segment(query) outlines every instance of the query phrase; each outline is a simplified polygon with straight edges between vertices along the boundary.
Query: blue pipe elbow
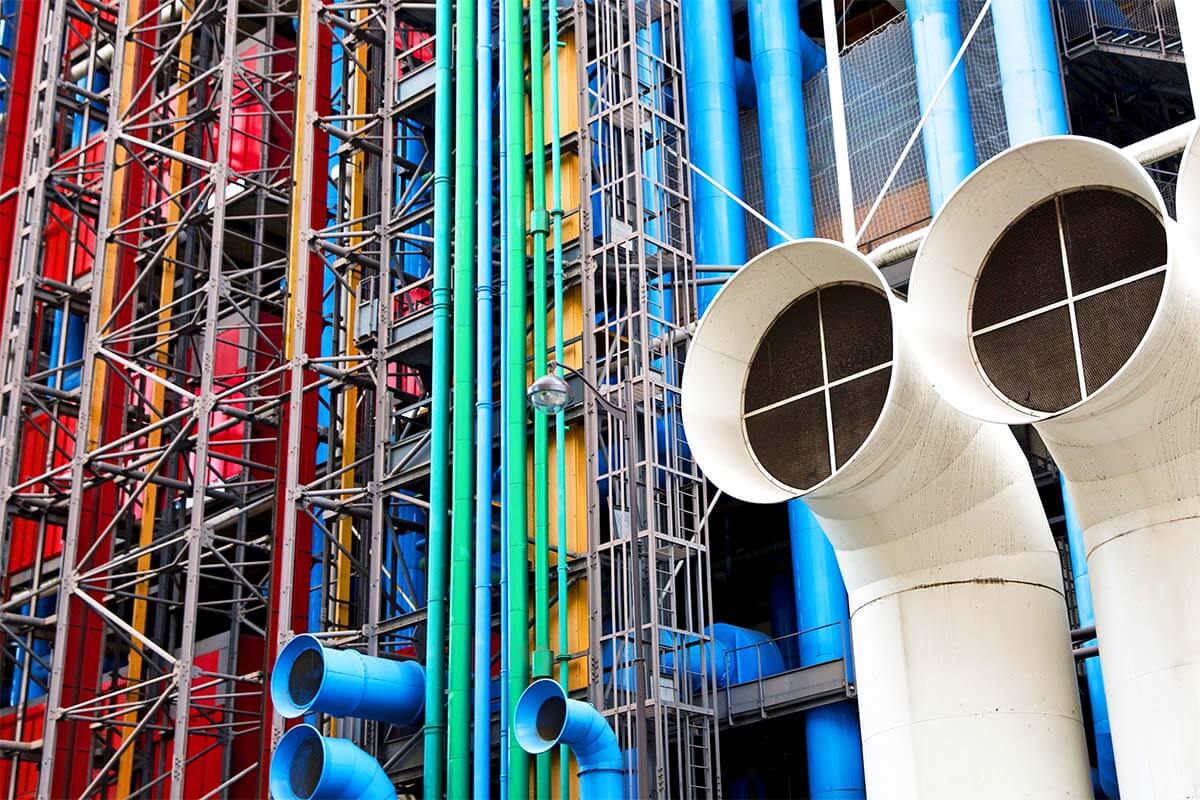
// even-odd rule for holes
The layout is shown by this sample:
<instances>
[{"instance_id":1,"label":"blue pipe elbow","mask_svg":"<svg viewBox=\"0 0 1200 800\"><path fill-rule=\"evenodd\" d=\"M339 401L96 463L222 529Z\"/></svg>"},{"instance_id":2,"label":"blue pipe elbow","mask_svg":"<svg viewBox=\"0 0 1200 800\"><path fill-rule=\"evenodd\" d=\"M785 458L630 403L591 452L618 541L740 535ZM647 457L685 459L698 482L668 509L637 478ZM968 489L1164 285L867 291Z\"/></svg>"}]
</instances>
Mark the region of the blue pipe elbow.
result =
<instances>
[{"instance_id":1,"label":"blue pipe elbow","mask_svg":"<svg viewBox=\"0 0 1200 800\"><path fill-rule=\"evenodd\" d=\"M399 661L362 655L355 650L327 648L315 636L304 634L295 637L280 654L271 676L271 697L276 710L287 719L317 712L342 717L357 717L408 726L420 721L424 706L425 679L423 666L413 661Z\"/></svg>"},{"instance_id":2,"label":"blue pipe elbow","mask_svg":"<svg viewBox=\"0 0 1200 800\"><path fill-rule=\"evenodd\" d=\"M615 733L601 714L590 704L570 699L558 683L550 678L541 678L530 684L522 694L515 709L512 729L521 748L533 755L548 751L558 744L568 745L577 762L581 800L607 800L624 797L624 759Z\"/></svg>"},{"instance_id":3,"label":"blue pipe elbow","mask_svg":"<svg viewBox=\"0 0 1200 800\"><path fill-rule=\"evenodd\" d=\"M269 791L275 800L396 800L396 794L394 786L379 763L373 758L348 740L321 736L315 727L303 723L291 729L282 738L273 754L269 770Z\"/></svg>"}]
</instances>

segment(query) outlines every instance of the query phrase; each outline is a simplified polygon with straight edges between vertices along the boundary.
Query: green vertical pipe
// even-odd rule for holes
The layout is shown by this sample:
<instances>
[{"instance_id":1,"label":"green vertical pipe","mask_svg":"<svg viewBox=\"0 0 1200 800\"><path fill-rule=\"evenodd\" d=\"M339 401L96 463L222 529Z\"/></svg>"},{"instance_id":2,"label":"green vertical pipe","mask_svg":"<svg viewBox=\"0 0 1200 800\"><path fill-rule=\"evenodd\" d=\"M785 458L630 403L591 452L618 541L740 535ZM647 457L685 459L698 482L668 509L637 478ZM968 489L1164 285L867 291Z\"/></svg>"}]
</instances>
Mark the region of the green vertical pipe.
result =
<instances>
[{"instance_id":1,"label":"green vertical pipe","mask_svg":"<svg viewBox=\"0 0 1200 800\"><path fill-rule=\"evenodd\" d=\"M557 2L551 2L549 12L550 65L550 93L553 106L550 115L550 129L552 176L551 214L553 219L553 294L555 339L554 344L555 362L561 365L564 359L564 323L563 312L564 294L562 222L560 100L558 48L562 45L559 41ZM555 415L557 561L556 578L559 681L564 690L569 689L569 647L567 600L567 500L565 466L565 414ZM569 797L569 746L561 745L559 751L559 798L565 800ZM556 371L560 376L564 373L560 365Z\"/></svg>"},{"instance_id":2,"label":"green vertical pipe","mask_svg":"<svg viewBox=\"0 0 1200 800\"><path fill-rule=\"evenodd\" d=\"M476 119L475 98L476 64L474 56L476 20L474 0L458 0L456 7L457 39L455 73L455 227L454 231L452 436L453 440L449 613L449 648L447 792L449 798L470 798L471 776L470 745L471 708L472 629L474 468L474 298L476 210Z\"/></svg>"},{"instance_id":3,"label":"green vertical pipe","mask_svg":"<svg viewBox=\"0 0 1200 800\"><path fill-rule=\"evenodd\" d=\"M543 54L545 48L543 3L539 0L530 2L532 201L531 227L533 258L532 282L533 300L533 370L536 377L547 372L547 249L548 221L545 186L545 102ZM543 414L535 414L533 443L534 519L534 587L535 649L533 655L533 678L552 676L552 655L549 642L548 432L548 417ZM538 755L536 761L536 797L540 800L549 800L551 782L550 757L547 751Z\"/></svg>"},{"instance_id":4,"label":"green vertical pipe","mask_svg":"<svg viewBox=\"0 0 1200 800\"><path fill-rule=\"evenodd\" d=\"M506 159L503 190L508 198L507 243L509 254L507 266L508 304L507 324L503 332L504 356L510 377L505 394L506 403L504 425L507 431L507 506L503 512L510 532L507 556L509 568L509 707L506 712L511 720L517 702L529 681L528 614L527 514L526 503L527 492L526 465L527 461L525 380L526 372L526 246L524 120L525 98L524 80L523 0L503 0L507 37L503 56L507 95L504 145ZM527 795L528 777L528 757L514 736L510 736L508 783L511 798Z\"/></svg>"},{"instance_id":5,"label":"green vertical pipe","mask_svg":"<svg viewBox=\"0 0 1200 800\"><path fill-rule=\"evenodd\" d=\"M450 336L450 239L452 75L452 0L437 0L435 19L435 80L434 241L432 303L433 349L432 367L430 511L428 532L426 686L423 774L424 796L429 800L440 800L444 793L445 720L443 699L446 634L446 585L447 559L450 368L449 350Z\"/></svg>"}]
</instances>

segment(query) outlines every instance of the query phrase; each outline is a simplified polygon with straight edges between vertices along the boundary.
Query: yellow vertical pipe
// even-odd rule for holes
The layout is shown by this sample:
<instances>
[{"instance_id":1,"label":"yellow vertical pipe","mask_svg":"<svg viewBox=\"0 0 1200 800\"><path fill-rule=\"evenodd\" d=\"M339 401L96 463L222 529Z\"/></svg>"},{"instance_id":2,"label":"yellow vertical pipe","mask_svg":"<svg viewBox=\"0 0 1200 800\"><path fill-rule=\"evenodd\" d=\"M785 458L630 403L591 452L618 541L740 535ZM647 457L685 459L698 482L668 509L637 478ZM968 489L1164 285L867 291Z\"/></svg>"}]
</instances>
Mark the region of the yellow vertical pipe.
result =
<instances>
[{"instance_id":1,"label":"yellow vertical pipe","mask_svg":"<svg viewBox=\"0 0 1200 800\"><path fill-rule=\"evenodd\" d=\"M350 596L351 562L349 556L353 542L353 519L348 515L343 515L339 522L338 536L341 547L337 553L334 604L334 620L338 628L347 629L350 624L349 602ZM344 387L342 404L343 424L343 441L340 485L346 492L343 499L348 500L355 483L353 471L348 468L357 458L357 414L358 388L352 383ZM351 357L359 355L355 339L356 308L361 276L359 267L351 267L348 276L349 292L344 315L345 354ZM364 215L365 193L366 154L360 150L351 158L350 217L360 221ZM366 114L368 82L361 69L357 67L352 77L353 87L350 114L356 117ZM368 62L368 44L359 44L356 53L356 62L365 66ZM377 293L380 302L384 302L386 291L386 273L377 276L380 283ZM368 19L368 12L364 10L357 15L361 25ZM362 239L356 237L350 242L352 247L361 243ZM363 222L355 224L355 230L364 231ZM386 55L391 49L386 47L382 50Z\"/></svg>"},{"instance_id":2,"label":"yellow vertical pipe","mask_svg":"<svg viewBox=\"0 0 1200 800\"><path fill-rule=\"evenodd\" d=\"M155 359L164 365L167 361L167 338L170 327L170 311L166 308L173 300L177 239L172 239L164 253L160 290L160 307ZM103 361L96 360L92 385L90 425L87 436L89 451L99 443L105 381ZM110 239L106 246L99 319L103 320L111 314L119 250L115 239ZM152 544L156 519L157 485L149 482L145 488L139 531L139 546L144 548ZM118 104L119 114L128 108L134 89L136 42L131 36L123 49L124 69ZM131 624L140 634L145 632L149 583L145 578L135 585ZM117 796L124 797L131 793L134 747L130 746L123 752L118 764ZM107 223L110 231L120 224L124 199L124 173L114 177L111 202ZM158 422L164 399L164 388L159 382L150 382L150 422ZM143 663L140 651L131 645L128 660L128 679L132 685L141 679ZM185 65L191 58L191 37L189 33L180 41L180 65L178 84L184 84L188 78ZM182 187L182 162L175 160L171 165L169 185L172 194ZM181 92L175 102L175 116L181 120L187 114L187 92ZM180 217L178 199L167 205L167 225L177 224ZM162 431L157 428L150 433L148 445L151 449L161 447ZM151 556L147 554L138 557L136 569L139 574L151 568ZM172 139L172 149L183 151L185 138L182 127ZM130 2L129 19L136 20L141 16L140 1ZM136 709L125 714L125 722L131 727L137 723ZM127 161L119 153L120 144L114 151L114 164ZM137 702L139 692L135 689L129 693L128 702ZM191 14L185 7L181 22L186 26Z\"/></svg>"}]
</instances>

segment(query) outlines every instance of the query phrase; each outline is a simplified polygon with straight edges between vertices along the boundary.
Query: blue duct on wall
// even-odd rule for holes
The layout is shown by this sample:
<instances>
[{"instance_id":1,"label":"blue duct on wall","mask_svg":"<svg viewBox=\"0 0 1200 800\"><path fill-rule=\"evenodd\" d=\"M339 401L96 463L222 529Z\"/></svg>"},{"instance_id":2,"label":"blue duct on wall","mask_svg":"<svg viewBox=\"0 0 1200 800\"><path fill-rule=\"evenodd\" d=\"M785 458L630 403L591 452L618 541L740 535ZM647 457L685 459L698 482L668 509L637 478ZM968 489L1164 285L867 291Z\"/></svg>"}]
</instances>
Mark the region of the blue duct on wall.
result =
<instances>
[{"instance_id":1,"label":"blue duct on wall","mask_svg":"<svg viewBox=\"0 0 1200 800\"><path fill-rule=\"evenodd\" d=\"M419 721L424 707L424 668L415 661L402 661L362 655L356 651L324 647L313 635L305 634L294 637L280 654L271 675L271 697L276 710L287 719L315 712L341 717L353 716L407 726Z\"/></svg>"},{"instance_id":2,"label":"blue duct on wall","mask_svg":"<svg viewBox=\"0 0 1200 800\"><path fill-rule=\"evenodd\" d=\"M607 800L624 797L625 761L615 733L601 714L590 704L570 699L554 679L542 678L531 683L521 695L513 716L512 731L522 749L533 755L547 752L560 743L570 748L578 766L580 800Z\"/></svg>"},{"instance_id":3,"label":"blue duct on wall","mask_svg":"<svg viewBox=\"0 0 1200 800\"><path fill-rule=\"evenodd\" d=\"M732 15L729 0L692 0L684 5L682 14L691 159L695 165L739 197L743 195L737 93L733 48ZM743 210L708 181L693 174L693 212L695 220L695 255L698 266L742 266L746 260L746 228ZM701 315L718 291L718 286L697 287L698 309Z\"/></svg>"},{"instance_id":4,"label":"blue duct on wall","mask_svg":"<svg viewBox=\"0 0 1200 800\"><path fill-rule=\"evenodd\" d=\"M1003 97L1011 147L1043 136L1068 134L1069 130L1053 20L1049 0L1009 0L993 4L992 13Z\"/></svg>"},{"instance_id":5,"label":"blue duct on wall","mask_svg":"<svg viewBox=\"0 0 1200 800\"><path fill-rule=\"evenodd\" d=\"M290 729L282 738L272 756L269 772L270 794L276 800L396 800L395 788L378 762L348 740L321 736L316 728L306 723Z\"/></svg>"},{"instance_id":6,"label":"blue duct on wall","mask_svg":"<svg viewBox=\"0 0 1200 800\"><path fill-rule=\"evenodd\" d=\"M969 103L965 64L961 61L937 102L923 129L923 142L930 200L933 213L937 212L945 200L976 167L976 155ZM907 0L908 19L912 38L918 90L921 112L925 112L962 44L962 35L958 0Z\"/></svg>"},{"instance_id":7,"label":"blue duct on wall","mask_svg":"<svg viewBox=\"0 0 1200 800\"><path fill-rule=\"evenodd\" d=\"M787 503L798 626L800 631L799 654L801 668L841 658L852 659L847 647L850 628L847 595L833 549L814 516L801 499ZM814 800L860 800L865 797L861 736L856 705L847 700L809 710L805 715L805 723L810 797Z\"/></svg>"},{"instance_id":8,"label":"blue duct on wall","mask_svg":"<svg viewBox=\"0 0 1200 800\"><path fill-rule=\"evenodd\" d=\"M1094 778L1104 795L1112 800L1120 798L1104 682L1100 657L1091 657L1084 661L1089 698L1092 711L1093 728L1098 766ZM1072 505L1065 482L1060 474L1060 482L1080 627L1091 627L1095 622L1083 531ZM1096 644L1092 639L1087 645Z\"/></svg>"}]
</instances>

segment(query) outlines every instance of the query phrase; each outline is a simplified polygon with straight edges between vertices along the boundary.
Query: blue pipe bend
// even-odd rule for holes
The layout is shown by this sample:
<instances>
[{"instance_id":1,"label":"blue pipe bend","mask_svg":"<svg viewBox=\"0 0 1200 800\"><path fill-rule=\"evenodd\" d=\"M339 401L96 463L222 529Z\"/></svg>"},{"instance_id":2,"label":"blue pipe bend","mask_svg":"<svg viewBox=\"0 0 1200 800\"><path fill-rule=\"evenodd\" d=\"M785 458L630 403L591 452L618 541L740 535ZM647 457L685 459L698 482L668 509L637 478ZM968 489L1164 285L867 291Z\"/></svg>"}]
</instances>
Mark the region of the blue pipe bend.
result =
<instances>
[{"instance_id":1,"label":"blue pipe bend","mask_svg":"<svg viewBox=\"0 0 1200 800\"><path fill-rule=\"evenodd\" d=\"M577 761L581 800L606 800L624 797L624 759L615 733L601 714L590 704L568 698L562 687L554 679L542 678L530 684L519 699L512 722L512 730L521 748L532 755L546 752L559 744L568 745Z\"/></svg>"},{"instance_id":2,"label":"blue pipe bend","mask_svg":"<svg viewBox=\"0 0 1200 800\"><path fill-rule=\"evenodd\" d=\"M368 754L347 740L322 736L312 725L302 724L291 729L283 736L272 757L269 772L270 793L277 800L395 800L396 794L394 786L379 763Z\"/></svg>"},{"instance_id":3,"label":"blue pipe bend","mask_svg":"<svg viewBox=\"0 0 1200 800\"><path fill-rule=\"evenodd\" d=\"M405 726L414 724L420 719L424 709L425 676L423 667L414 661L399 661L363 655L353 650L324 647L314 635L302 634L294 638L280 654L271 676L271 697L276 710L287 719L315 712L342 717L358 717Z\"/></svg>"}]
</instances>

